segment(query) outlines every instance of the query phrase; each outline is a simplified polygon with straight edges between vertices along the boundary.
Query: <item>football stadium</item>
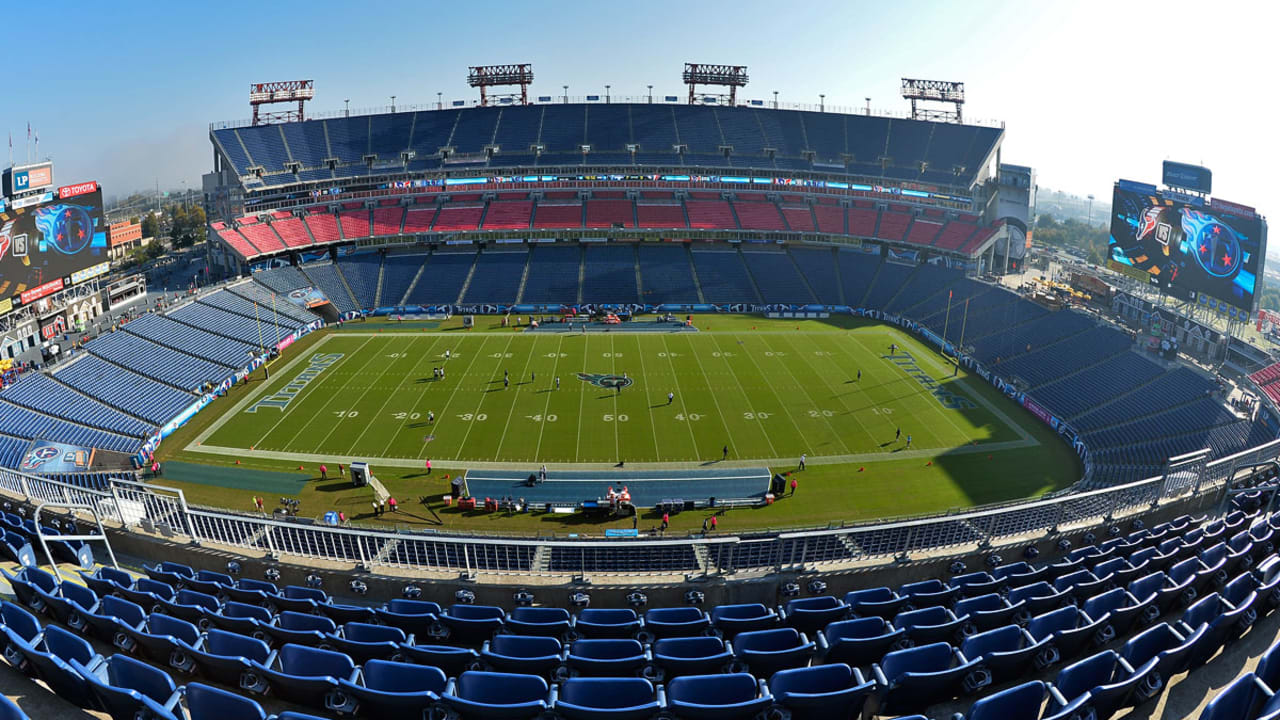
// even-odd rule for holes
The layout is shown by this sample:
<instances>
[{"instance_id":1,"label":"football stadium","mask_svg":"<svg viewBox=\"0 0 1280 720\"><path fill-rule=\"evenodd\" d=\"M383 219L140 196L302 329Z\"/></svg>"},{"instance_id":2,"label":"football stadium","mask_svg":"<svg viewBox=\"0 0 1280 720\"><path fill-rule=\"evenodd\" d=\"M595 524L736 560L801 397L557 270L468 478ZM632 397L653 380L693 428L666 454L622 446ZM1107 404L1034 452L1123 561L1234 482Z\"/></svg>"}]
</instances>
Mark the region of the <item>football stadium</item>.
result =
<instances>
[{"instance_id":1,"label":"football stadium","mask_svg":"<svg viewBox=\"0 0 1280 720\"><path fill-rule=\"evenodd\" d=\"M212 165L202 179L208 280L150 304L144 278L108 272L115 234L96 180L55 186L52 163L16 163L5 173L0 215L0 330L6 351L0 400L2 654L12 669L0 718L41 717L25 703L112 718L475 718L737 720L804 718L1262 718L1280 704L1280 556L1276 555L1280 362L1243 332L1258 316L1268 225L1259 210L1213 196L1208 169L1166 161L1161 182L1115 179L1106 266L1077 263L1070 282L1031 277L1036 171L1003 161L1006 126L964 118L964 83L902 79L903 114L756 99L745 66L685 63L681 95L537 95L530 64L467 67L476 96L421 105L333 111L310 80L251 84L248 120L209 124Z\"/></svg>"}]
</instances>

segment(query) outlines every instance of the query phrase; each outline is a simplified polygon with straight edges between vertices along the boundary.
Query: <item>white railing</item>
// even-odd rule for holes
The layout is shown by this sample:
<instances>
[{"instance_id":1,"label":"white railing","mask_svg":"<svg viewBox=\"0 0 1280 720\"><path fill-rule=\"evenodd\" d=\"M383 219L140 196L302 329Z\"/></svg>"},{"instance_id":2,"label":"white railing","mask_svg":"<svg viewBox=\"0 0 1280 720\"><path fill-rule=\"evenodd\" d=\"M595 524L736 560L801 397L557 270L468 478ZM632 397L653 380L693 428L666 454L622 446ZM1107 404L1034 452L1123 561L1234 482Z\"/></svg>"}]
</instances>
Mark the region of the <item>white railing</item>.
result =
<instances>
[{"instance_id":1,"label":"white railing","mask_svg":"<svg viewBox=\"0 0 1280 720\"><path fill-rule=\"evenodd\" d=\"M89 505L105 520L126 527L283 559L335 561L383 571L453 571L470 575L582 575L620 573L640 575L719 574L829 566L849 562L889 564L912 555L946 556L1021 546L1061 534L1135 518L1162 506L1204 505L1215 499L1237 470L1278 458L1280 439L1204 465L1202 470L1184 470L1115 487L947 515L830 529L747 536L591 540L494 538L426 532L390 532L274 519L266 514L239 514L223 510L190 508L180 490L122 480L112 481L109 491L92 490L0 468L0 490L25 501Z\"/></svg>"}]
</instances>

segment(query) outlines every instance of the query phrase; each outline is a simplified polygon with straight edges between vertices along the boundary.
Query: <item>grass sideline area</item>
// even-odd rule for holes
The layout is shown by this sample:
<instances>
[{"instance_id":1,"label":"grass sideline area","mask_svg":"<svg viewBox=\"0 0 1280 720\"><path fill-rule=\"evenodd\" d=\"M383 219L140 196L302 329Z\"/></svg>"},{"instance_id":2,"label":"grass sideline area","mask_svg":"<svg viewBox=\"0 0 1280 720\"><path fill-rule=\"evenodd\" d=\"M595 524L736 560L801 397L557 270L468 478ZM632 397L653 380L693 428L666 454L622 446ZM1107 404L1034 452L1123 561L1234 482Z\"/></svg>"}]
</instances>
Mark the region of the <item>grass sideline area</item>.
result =
<instances>
[{"instance_id":1,"label":"grass sideline area","mask_svg":"<svg viewBox=\"0 0 1280 720\"><path fill-rule=\"evenodd\" d=\"M191 503L249 511L256 493L272 508L279 498L270 490L287 476L313 478L296 494L307 517L337 508L358 524L540 535L630 527L631 521L588 521L577 515L508 515L461 511L443 504L449 477L468 467L609 467L623 459L627 466L694 467L720 462L724 445L730 446L728 465L768 465L776 472L795 471L800 453L808 453L808 469L797 473L799 493L767 507L734 510L720 518L720 532L819 525L930 513L1033 496L1065 487L1080 477L1079 458L1050 429L977 377L958 373L935 351L895 327L845 316L822 321L715 315L695 317L699 333L603 333L584 336L520 332L486 316L469 332L458 317L444 323L350 323L306 336L276 361L216 401L163 443L158 457L191 465L168 466L161 483L182 488ZM400 504L400 512L373 517L370 492L333 477L338 463L365 458ZM706 512L674 515L672 532L697 530ZM282 473L255 493L251 472ZM640 530L658 525L658 514L644 510ZM331 469L328 481L318 480L321 461ZM319 367L312 358L342 355ZM447 369L443 381L432 376L439 365ZM614 386L625 372L627 385L619 392ZM889 359L890 342L903 349ZM292 382L287 404L280 392Z\"/></svg>"}]
</instances>

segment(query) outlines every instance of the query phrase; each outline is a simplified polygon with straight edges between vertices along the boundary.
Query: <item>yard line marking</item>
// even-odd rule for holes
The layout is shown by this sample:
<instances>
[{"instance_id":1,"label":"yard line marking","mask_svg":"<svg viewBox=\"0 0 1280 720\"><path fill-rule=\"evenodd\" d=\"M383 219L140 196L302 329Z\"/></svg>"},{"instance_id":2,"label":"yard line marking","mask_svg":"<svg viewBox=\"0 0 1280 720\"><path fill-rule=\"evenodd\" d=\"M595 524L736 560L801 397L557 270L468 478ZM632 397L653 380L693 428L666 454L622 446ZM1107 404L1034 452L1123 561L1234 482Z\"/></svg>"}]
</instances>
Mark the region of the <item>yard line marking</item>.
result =
<instances>
[{"instance_id":1,"label":"yard line marking","mask_svg":"<svg viewBox=\"0 0 1280 720\"><path fill-rule=\"evenodd\" d=\"M335 397L340 394L352 390L362 390L357 403L369 395L369 391L374 390L380 391L384 389L380 382L385 377L395 363L393 362L384 363L383 370L377 374L371 385L364 387L354 387L344 384L339 390L334 393ZM329 430L315 447L315 452L323 452L325 445L343 423L333 422ZM366 431L372 422L376 422L376 415L365 423ZM376 353L369 353L373 357L380 357L384 354L380 351ZM397 346L386 344L385 349L392 349ZM362 377L364 373L355 373L352 377ZM320 418L323 414L318 412L313 421Z\"/></svg>"},{"instance_id":2,"label":"yard line marking","mask_svg":"<svg viewBox=\"0 0 1280 720\"><path fill-rule=\"evenodd\" d=\"M827 376L816 368L810 360L808 354L797 350L792 338L784 337L784 342L798 355L804 357L804 362L809 368L813 372L821 378L824 385L838 398L840 403L854 419L874 448L876 444L876 439L863 422L856 411L848 405L841 395L837 392L838 388L834 386L827 380ZM848 451L848 444L842 442Z\"/></svg>"},{"instance_id":3,"label":"yard line marking","mask_svg":"<svg viewBox=\"0 0 1280 720\"><path fill-rule=\"evenodd\" d=\"M912 416L918 419L940 415L959 435L961 439L961 444L968 444L968 434L955 423L946 408L936 405L933 396L918 385L909 395L898 399L905 405L910 401L923 400L924 406L912 401L919 409L911 412ZM892 332L877 332L875 334L896 344L905 349L912 338ZM886 356L882 353L866 346L862 341L855 337L853 342L876 358L883 360ZM933 436L938 445L934 450L944 450L951 446L944 438ZM895 428L900 428L899 421L894 421ZM927 408L928 415L922 415ZM886 325L883 330L891 330ZM933 431L931 427L929 431L932 436ZM899 371L905 378L905 373Z\"/></svg>"},{"instance_id":4,"label":"yard line marking","mask_svg":"<svg viewBox=\"0 0 1280 720\"><path fill-rule=\"evenodd\" d=\"M466 424L469 424L462 440L459 444L460 451L466 448L469 435L471 430L479 422L474 420ZM479 415L487 392L479 392L479 399L475 410L472 415ZM514 336L508 336L508 340L500 354L505 354L510 346Z\"/></svg>"},{"instance_id":5,"label":"yard line marking","mask_svg":"<svg viewBox=\"0 0 1280 720\"><path fill-rule=\"evenodd\" d=\"M585 395L587 391L583 383L578 382L579 400L579 411L577 419L577 428L575 434L575 448L574 457L575 463L580 457L582 421L584 414L584 409ZM589 335L583 335L583 345L582 358L583 366L581 372L586 373L588 372L587 364L589 339Z\"/></svg>"},{"instance_id":6,"label":"yard line marking","mask_svg":"<svg viewBox=\"0 0 1280 720\"><path fill-rule=\"evenodd\" d=\"M686 418L685 423L689 431L694 455L695 459L697 456L698 449L696 436L693 430L693 421L688 419L689 415L684 399L685 394L679 386L679 375L675 368L670 348L665 335L662 337L664 350L666 352L668 363L671 367L672 374L675 381L676 389L679 393L680 411Z\"/></svg>"},{"instance_id":7,"label":"yard line marking","mask_svg":"<svg viewBox=\"0 0 1280 720\"><path fill-rule=\"evenodd\" d=\"M540 456L541 445L543 436L549 423L546 419L549 409L551 397L555 391L546 393L547 397L544 404L543 421L540 425L538 439L535 449L534 461L537 461ZM558 339L556 350L556 356L554 361L552 371L549 377L553 382L557 376L558 364L562 350L563 342L563 333Z\"/></svg>"},{"instance_id":8,"label":"yard line marking","mask_svg":"<svg viewBox=\"0 0 1280 720\"><path fill-rule=\"evenodd\" d=\"M727 418L718 403L717 394L712 387L711 382L702 364L698 353L690 345L690 352L693 356L705 381L710 395L716 408L726 435L728 437L726 445L731 447L736 458L739 455L734 438L734 434L729 428L727 424ZM765 434L767 440L767 431Z\"/></svg>"},{"instance_id":9,"label":"yard line marking","mask_svg":"<svg viewBox=\"0 0 1280 720\"><path fill-rule=\"evenodd\" d=\"M302 404L321 388L328 384L324 381L343 375L339 370L346 362L334 366L335 372L321 382L310 384L291 404L287 411L283 413L277 425L287 419L292 418ZM345 384L335 392L330 393L328 399L323 402L320 409L308 420L299 424L299 429L283 446L292 447L294 443L305 431L314 422L327 414L327 408L342 392L345 388ZM371 363L378 354L370 352L366 354L365 362L361 366L361 371ZM371 339L360 346L357 351L361 350L373 340ZM269 434L261 436L257 442L260 443L267 438ZM355 352L350 355L355 357Z\"/></svg>"},{"instance_id":10,"label":"yard line marking","mask_svg":"<svg viewBox=\"0 0 1280 720\"><path fill-rule=\"evenodd\" d=\"M482 351L487 343L488 338L486 337L481 340L480 346L472 355L472 360L468 364L466 369L459 373L459 381L453 388L440 413L440 422L437 427L447 422L449 418L453 417L449 412L451 405L456 394L463 384L462 378L466 377L473 366L476 359L483 357ZM422 459L426 454L429 447L428 443L423 443L423 448L417 454L417 459ZM426 390L425 389L422 394L425 399ZM460 451L463 445L459 445Z\"/></svg>"},{"instance_id":11,"label":"yard line marking","mask_svg":"<svg viewBox=\"0 0 1280 720\"><path fill-rule=\"evenodd\" d=\"M779 406L791 421L802 441L804 440L805 434L801 432L790 413L782 402L780 397L768 381L768 375L763 372L755 361L754 357L751 358L753 365L770 390ZM721 358L724 362L739 391L747 401L749 407L751 407L751 395L747 393L736 373L732 368L723 350L721 350ZM761 431L769 445L771 453L777 454L776 448L772 443L768 429L764 425L763 420L752 410L756 418L755 422L759 425ZM739 336L735 334L731 336L737 343L741 342ZM742 346L739 353L745 355L751 355L743 350L746 346ZM716 349L721 347L718 341L712 340Z\"/></svg>"},{"instance_id":12,"label":"yard line marking","mask_svg":"<svg viewBox=\"0 0 1280 720\"><path fill-rule=\"evenodd\" d=\"M655 450L655 460L661 462L660 444L657 437L656 424L652 408L649 408L647 413L650 420L652 437ZM644 351L641 347L641 343L637 338L637 351L639 355L641 368L641 377L648 377L643 359L644 355ZM644 404L649 405L650 403L647 398Z\"/></svg>"},{"instance_id":13,"label":"yard line marking","mask_svg":"<svg viewBox=\"0 0 1280 720\"><path fill-rule=\"evenodd\" d=\"M387 397L370 421L353 442L351 451L354 452L364 436L371 429L393 399L397 399L406 380L410 377L418 374L421 363L428 358L431 351L439 341L439 337L432 339L431 344L424 353L419 355L411 370L403 374L400 381L391 392L387 393ZM409 344L410 348L418 344L416 335ZM393 439L399 432L391 433ZM413 350L405 351L406 356ZM396 363L393 362L388 363L388 367Z\"/></svg>"},{"instance_id":14,"label":"yard line marking","mask_svg":"<svg viewBox=\"0 0 1280 720\"><path fill-rule=\"evenodd\" d=\"M502 446L508 431L511 420L514 416L515 409L518 403L518 398L520 378L528 373L529 365L534 355L534 347L537 342L536 338L530 342L525 354L526 359L520 373L517 377L517 390L513 393L508 412L508 416L494 454L494 461L498 461L502 453Z\"/></svg>"}]
</instances>

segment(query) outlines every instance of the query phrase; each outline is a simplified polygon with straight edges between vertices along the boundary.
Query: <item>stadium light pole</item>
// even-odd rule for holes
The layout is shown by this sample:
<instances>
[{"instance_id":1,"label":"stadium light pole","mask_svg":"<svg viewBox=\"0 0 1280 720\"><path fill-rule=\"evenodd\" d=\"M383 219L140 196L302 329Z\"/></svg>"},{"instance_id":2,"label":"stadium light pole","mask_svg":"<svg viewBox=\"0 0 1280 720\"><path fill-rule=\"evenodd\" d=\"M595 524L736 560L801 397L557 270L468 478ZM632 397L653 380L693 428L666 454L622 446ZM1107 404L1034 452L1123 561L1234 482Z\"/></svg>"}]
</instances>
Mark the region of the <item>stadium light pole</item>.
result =
<instances>
[{"instance_id":1,"label":"stadium light pole","mask_svg":"<svg viewBox=\"0 0 1280 720\"><path fill-rule=\"evenodd\" d=\"M610 104L610 93L611 85L606 83L605 88L606 89L605 96L605 100L606 104Z\"/></svg>"},{"instance_id":2,"label":"stadium light pole","mask_svg":"<svg viewBox=\"0 0 1280 720\"><path fill-rule=\"evenodd\" d=\"M344 116L349 118L349 99L344 99Z\"/></svg>"},{"instance_id":3,"label":"stadium light pole","mask_svg":"<svg viewBox=\"0 0 1280 720\"><path fill-rule=\"evenodd\" d=\"M653 94L652 92L653 84L647 85L648 91L648 103L651 104L653 103Z\"/></svg>"},{"instance_id":4,"label":"stadium light pole","mask_svg":"<svg viewBox=\"0 0 1280 720\"><path fill-rule=\"evenodd\" d=\"M775 90L771 92L773 92L774 99L773 97L773 107L775 110L778 109L778 101L779 91Z\"/></svg>"},{"instance_id":5,"label":"stadium light pole","mask_svg":"<svg viewBox=\"0 0 1280 720\"><path fill-rule=\"evenodd\" d=\"M1088 218L1087 223L1090 227L1092 224L1092 207L1095 197L1092 193L1087 196L1088 202Z\"/></svg>"},{"instance_id":6,"label":"stadium light pole","mask_svg":"<svg viewBox=\"0 0 1280 720\"><path fill-rule=\"evenodd\" d=\"M396 98L395 94L390 96L391 106L391 112L395 114L395 102Z\"/></svg>"},{"instance_id":7,"label":"stadium light pole","mask_svg":"<svg viewBox=\"0 0 1280 720\"><path fill-rule=\"evenodd\" d=\"M865 97L866 105L866 115L869 116L871 115L871 105L870 107L871 97Z\"/></svg>"},{"instance_id":8,"label":"stadium light pole","mask_svg":"<svg viewBox=\"0 0 1280 720\"><path fill-rule=\"evenodd\" d=\"M564 104L568 104L568 94L567 96L568 85L563 85L564 94L563 99Z\"/></svg>"},{"instance_id":9,"label":"stadium light pole","mask_svg":"<svg viewBox=\"0 0 1280 720\"><path fill-rule=\"evenodd\" d=\"M825 112L825 94L820 94L820 112Z\"/></svg>"},{"instance_id":10,"label":"stadium light pole","mask_svg":"<svg viewBox=\"0 0 1280 720\"><path fill-rule=\"evenodd\" d=\"M443 110L442 99L442 92L438 91L437 94L437 110Z\"/></svg>"}]
</instances>

